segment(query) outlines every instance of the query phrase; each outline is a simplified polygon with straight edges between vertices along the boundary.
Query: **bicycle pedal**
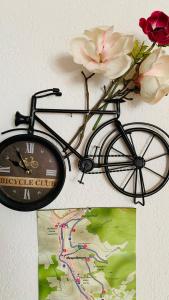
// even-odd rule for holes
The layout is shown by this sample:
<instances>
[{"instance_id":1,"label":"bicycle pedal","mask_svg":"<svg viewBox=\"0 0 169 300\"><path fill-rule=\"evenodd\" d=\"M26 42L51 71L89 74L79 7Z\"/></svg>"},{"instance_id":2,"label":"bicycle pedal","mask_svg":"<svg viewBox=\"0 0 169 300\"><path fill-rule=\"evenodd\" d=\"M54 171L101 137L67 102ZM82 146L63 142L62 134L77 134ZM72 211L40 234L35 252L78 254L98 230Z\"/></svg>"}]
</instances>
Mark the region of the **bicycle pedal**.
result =
<instances>
[{"instance_id":1,"label":"bicycle pedal","mask_svg":"<svg viewBox=\"0 0 169 300\"><path fill-rule=\"evenodd\" d=\"M81 184L83 184L85 183L81 180L79 180L77 181Z\"/></svg>"},{"instance_id":2,"label":"bicycle pedal","mask_svg":"<svg viewBox=\"0 0 169 300\"><path fill-rule=\"evenodd\" d=\"M81 184L84 184L83 179L84 177L84 173L82 173L81 179L77 181Z\"/></svg>"}]
</instances>

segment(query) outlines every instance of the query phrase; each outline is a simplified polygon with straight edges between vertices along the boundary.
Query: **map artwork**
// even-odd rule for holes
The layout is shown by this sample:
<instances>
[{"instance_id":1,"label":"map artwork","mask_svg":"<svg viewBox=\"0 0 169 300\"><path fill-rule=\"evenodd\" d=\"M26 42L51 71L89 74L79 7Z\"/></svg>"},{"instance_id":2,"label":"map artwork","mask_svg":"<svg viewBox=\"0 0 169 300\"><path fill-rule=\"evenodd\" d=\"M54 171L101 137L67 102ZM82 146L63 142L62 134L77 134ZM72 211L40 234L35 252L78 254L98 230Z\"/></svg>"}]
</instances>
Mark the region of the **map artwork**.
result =
<instances>
[{"instance_id":1,"label":"map artwork","mask_svg":"<svg viewBox=\"0 0 169 300\"><path fill-rule=\"evenodd\" d=\"M46 210L38 211L38 228L39 250L39 300L136 300L136 244L136 210L132 208L80 208L80 209Z\"/></svg>"}]
</instances>

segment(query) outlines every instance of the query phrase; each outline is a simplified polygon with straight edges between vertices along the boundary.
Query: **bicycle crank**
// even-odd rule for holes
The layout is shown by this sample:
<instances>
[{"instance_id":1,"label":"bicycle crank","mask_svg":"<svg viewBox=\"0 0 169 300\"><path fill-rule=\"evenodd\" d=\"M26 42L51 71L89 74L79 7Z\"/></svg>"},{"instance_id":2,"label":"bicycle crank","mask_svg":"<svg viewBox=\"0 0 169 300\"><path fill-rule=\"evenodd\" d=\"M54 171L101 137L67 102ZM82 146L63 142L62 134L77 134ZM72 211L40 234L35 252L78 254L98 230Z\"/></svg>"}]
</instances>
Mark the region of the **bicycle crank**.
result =
<instances>
[{"instance_id":1,"label":"bicycle crank","mask_svg":"<svg viewBox=\"0 0 169 300\"><path fill-rule=\"evenodd\" d=\"M84 159L80 160L78 165L79 167L79 169L82 173L81 179L77 181L81 184L84 184L83 180L84 176L84 174L89 172L93 169L94 165L94 163L92 159L88 158L82 158Z\"/></svg>"},{"instance_id":2,"label":"bicycle crank","mask_svg":"<svg viewBox=\"0 0 169 300\"><path fill-rule=\"evenodd\" d=\"M87 158L82 158L79 162L78 166L80 171L84 172L82 173L87 173L91 171L93 169L94 165L94 163L92 159L90 158L85 157Z\"/></svg>"}]
</instances>

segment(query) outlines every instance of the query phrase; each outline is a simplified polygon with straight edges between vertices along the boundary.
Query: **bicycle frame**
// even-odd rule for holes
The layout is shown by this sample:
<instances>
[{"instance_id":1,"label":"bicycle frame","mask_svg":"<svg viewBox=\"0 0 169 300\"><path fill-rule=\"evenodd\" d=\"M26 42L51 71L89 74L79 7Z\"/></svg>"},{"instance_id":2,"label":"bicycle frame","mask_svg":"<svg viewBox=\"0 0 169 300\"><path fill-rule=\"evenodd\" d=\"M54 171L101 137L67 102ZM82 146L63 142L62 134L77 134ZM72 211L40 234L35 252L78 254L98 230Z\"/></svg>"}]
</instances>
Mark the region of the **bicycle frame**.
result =
<instances>
[{"instance_id":1,"label":"bicycle frame","mask_svg":"<svg viewBox=\"0 0 169 300\"><path fill-rule=\"evenodd\" d=\"M35 129L34 128L35 122L39 123L42 127L46 129L57 141L65 147L64 150L69 149L70 153L75 155L79 160L83 160L84 158L88 156L88 150L93 139L95 135L105 127L114 122L115 126L119 132L122 136L131 154L134 156L136 155L135 150L132 145L128 137L125 133L124 129L120 121L118 120L120 116L120 103L121 99L114 99L115 107L116 105L116 110L92 110L92 111L88 108L83 110L81 109L57 109L37 108L37 99L45 97L52 95L61 96L60 90L56 89L49 89L37 93L32 96L31 103L30 116L24 116L17 112L15 122L16 126L20 124L28 124L28 134L33 134ZM105 122L96 129L90 137L87 143L85 148L85 152L84 156L83 156L67 142L49 126L40 118L40 117L36 115L41 113L55 113L62 114L64 113L73 114L96 115L96 114L101 115L114 115L114 117L109 120ZM100 163L96 164L92 167L99 168L107 166L106 164ZM111 166L116 166L118 163L112 163ZM126 164L124 161L124 167Z\"/></svg>"},{"instance_id":2,"label":"bicycle frame","mask_svg":"<svg viewBox=\"0 0 169 300\"><path fill-rule=\"evenodd\" d=\"M31 103L31 108L30 112L28 132L29 134L33 134L34 130L34 126L35 122L39 123L42 127L46 129L51 135L63 145L72 153L81 160L82 159L87 156L89 147L94 136L105 127L114 122L115 126L122 135L127 146L132 154L135 156L135 152L133 147L125 132L121 123L118 119L119 119L120 115L120 103L119 99L114 99L116 110L101 110L103 111L97 110L92 110L92 111L88 109L80 110L82 109L47 109L37 108L37 98L40 98L48 96L54 94L52 93L39 96L39 92L32 96ZM97 115L95 114L102 115L114 115L115 117L105 122L95 130L93 134L90 137L85 148L85 153L83 157L77 150L76 150L58 134L49 126L38 116L36 115L40 113L45 113L72 114ZM100 164L93 166L96 167L103 167L106 165L104 164L98 163ZM51 90L46 90L41 92L45 93L50 91ZM116 163L114 163L113 166L116 166Z\"/></svg>"}]
</instances>

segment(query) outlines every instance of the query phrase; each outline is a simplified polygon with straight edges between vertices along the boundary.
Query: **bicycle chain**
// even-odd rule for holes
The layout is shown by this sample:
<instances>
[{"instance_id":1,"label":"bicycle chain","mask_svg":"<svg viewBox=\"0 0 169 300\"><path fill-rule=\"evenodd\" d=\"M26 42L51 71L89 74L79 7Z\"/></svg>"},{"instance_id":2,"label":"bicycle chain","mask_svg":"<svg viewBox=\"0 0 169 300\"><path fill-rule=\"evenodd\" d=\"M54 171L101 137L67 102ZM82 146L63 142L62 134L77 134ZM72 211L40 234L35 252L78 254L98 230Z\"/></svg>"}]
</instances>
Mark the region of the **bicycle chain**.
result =
<instances>
[{"instance_id":1,"label":"bicycle chain","mask_svg":"<svg viewBox=\"0 0 169 300\"><path fill-rule=\"evenodd\" d=\"M130 155L122 155L118 154L120 155L108 155L108 157L133 157ZM105 157L105 155L95 155L94 158L97 157ZM89 155L86 157L93 157L93 155Z\"/></svg>"},{"instance_id":2,"label":"bicycle chain","mask_svg":"<svg viewBox=\"0 0 169 300\"><path fill-rule=\"evenodd\" d=\"M132 169L122 169L118 170L109 170L110 174L112 172L116 172L127 171L134 170ZM130 155L122 155L118 154L120 155L116 154L118 155L110 155L107 157L133 157ZM90 172L85 174L102 174L106 172L104 171L99 171L97 172ZM95 155L94 158L99 157L105 157L105 155ZM88 155L88 157L93 157L93 155Z\"/></svg>"},{"instance_id":3,"label":"bicycle chain","mask_svg":"<svg viewBox=\"0 0 169 300\"><path fill-rule=\"evenodd\" d=\"M130 168L131 169L127 169L113 170L109 170L110 173L115 172L129 171L134 170L132 167L132 169ZM90 172L85 174L102 174L106 172L104 171L99 171L97 172Z\"/></svg>"}]
</instances>

